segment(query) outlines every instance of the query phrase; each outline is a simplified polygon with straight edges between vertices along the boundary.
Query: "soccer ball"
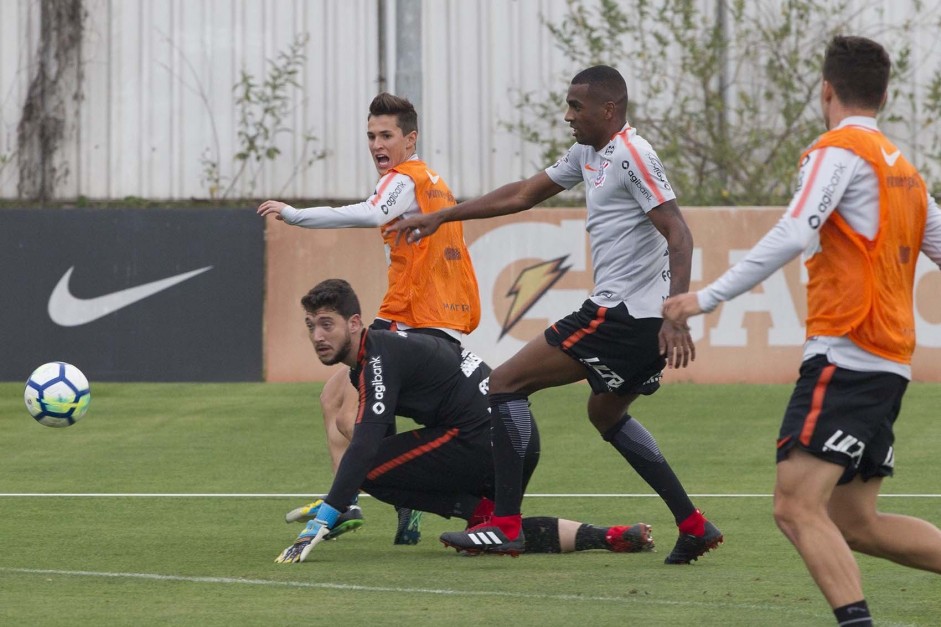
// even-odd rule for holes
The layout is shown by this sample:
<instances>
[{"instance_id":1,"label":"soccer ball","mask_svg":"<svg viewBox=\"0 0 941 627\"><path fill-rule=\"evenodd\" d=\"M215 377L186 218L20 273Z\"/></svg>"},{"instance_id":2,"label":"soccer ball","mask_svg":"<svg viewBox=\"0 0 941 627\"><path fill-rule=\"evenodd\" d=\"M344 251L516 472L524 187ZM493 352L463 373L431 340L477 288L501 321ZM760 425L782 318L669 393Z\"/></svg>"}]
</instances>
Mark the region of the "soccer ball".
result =
<instances>
[{"instance_id":1,"label":"soccer ball","mask_svg":"<svg viewBox=\"0 0 941 627\"><path fill-rule=\"evenodd\" d=\"M87 411L90 401L90 388L87 379L81 371L73 365L62 362L50 362L38 367L30 376L26 384L24 398L27 409L37 422L50 427L67 427L79 420Z\"/></svg>"}]
</instances>

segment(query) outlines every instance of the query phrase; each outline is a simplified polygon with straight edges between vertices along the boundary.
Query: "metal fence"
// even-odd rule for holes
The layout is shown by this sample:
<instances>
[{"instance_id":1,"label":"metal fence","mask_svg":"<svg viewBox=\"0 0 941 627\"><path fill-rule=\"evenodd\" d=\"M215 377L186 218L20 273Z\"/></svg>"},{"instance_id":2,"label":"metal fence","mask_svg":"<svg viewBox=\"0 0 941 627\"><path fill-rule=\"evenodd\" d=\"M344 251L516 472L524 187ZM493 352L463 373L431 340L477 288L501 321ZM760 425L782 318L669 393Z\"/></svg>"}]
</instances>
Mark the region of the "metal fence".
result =
<instances>
[{"instance_id":1,"label":"metal fence","mask_svg":"<svg viewBox=\"0 0 941 627\"><path fill-rule=\"evenodd\" d=\"M64 130L47 163L49 197L108 199L131 197L174 200L211 197L362 198L368 193L376 175L365 149L364 122L369 101L382 88L413 91L422 115L420 151L451 183L457 196L470 197L531 173L542 164L539 148L506 131L502 124L518 118L513 94L559 87L574 68L554 44L542 20L557 22L567 13L567 0L214 0L3 0L0 4L0 198L17 198L23 155L17 135L38 69L63 63L61 59L44 59L42 9L78 3L86 15L71 75L76 89L62 94ZM258 82L302 33L310 38L300 49L305 59L295 87L284 90L288 103L285 117L277 128L278 159L241 162L239 84L246 74ZM919 93L938 63L935 34L940 2L862 0L846 3L860 29L875 36L890 26L905 28L913 47L913 81ZM898 141L918 154L921 129L897 125ZM621 67L634 91L644 80ZM324 157L307 166L308 159L322 151ZM706 12L719 0L702 0ZM401 19L416 11L419 19ZM420 66L407 65L417 55Z\"/></svg>"}]
</instances>

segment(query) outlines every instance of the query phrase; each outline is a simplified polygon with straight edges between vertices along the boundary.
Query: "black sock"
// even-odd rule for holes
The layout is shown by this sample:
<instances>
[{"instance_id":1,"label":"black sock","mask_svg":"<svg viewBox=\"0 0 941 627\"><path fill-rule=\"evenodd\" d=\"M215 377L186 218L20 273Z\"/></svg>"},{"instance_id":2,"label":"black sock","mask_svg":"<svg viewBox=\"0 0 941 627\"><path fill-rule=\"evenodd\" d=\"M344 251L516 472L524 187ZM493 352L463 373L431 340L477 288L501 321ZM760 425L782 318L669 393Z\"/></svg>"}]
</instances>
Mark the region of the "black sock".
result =
<instances>
[{"instance_id":1,"label":"black sock","mask_svg":"<svg viewBox=\"0 0 941 627\"><path fill-rule=\"evenodd\" d=\"M556 554L561 552L559 533L559 519L552 517L527 517L522 519L522 530L525 537L525 553L547 553Z\"/></svg>"},{"instance_id":2,"label":"black sock","mask_svg":"<svg viewBox=\"0 0 941 627\"><path fill-rule=\"evenodd\" d=\"M606 539L609 527L598 527L584 522L577 530L575 540L575 551L580 551L598 549L609 549L610 547Z\"/></svg>"},{"instance_id":3,"label":"black sock","mask_svg":"<svg viewBox=\"0 0 941 627\"><path fill-rule=\"evenodd\" d=\"M534 424L527 397L520 394L491 394L489 398L491 409L491 422L495 477L495 516L508 516L520 513L523 490L524 461L529 448L534 428Z\"/></svg>"},{"instance_id":4,"label":"black sock","mask_svg":"<svg viewBox=\"0 0 941 627\"><path fill-rule=\"evenodd\" d=\"M654 438L637 420L626 414L620 422L603 435L604 439L612 444L634 469L657 493L664 501L673 514L677 524L689 517L696 509L676 475L663 456Z\"/></svg>"},{"instance_id":5,"label":"black sock","mask_svg":"<svg viewBox=\"0 0 941 627\"><path fill-rule=\"evenodd\" d=\"M833 612L839 625L849 627L871 627L873 624L871 615L865 599L834 609Z\"/></svg>"}]
</instances>

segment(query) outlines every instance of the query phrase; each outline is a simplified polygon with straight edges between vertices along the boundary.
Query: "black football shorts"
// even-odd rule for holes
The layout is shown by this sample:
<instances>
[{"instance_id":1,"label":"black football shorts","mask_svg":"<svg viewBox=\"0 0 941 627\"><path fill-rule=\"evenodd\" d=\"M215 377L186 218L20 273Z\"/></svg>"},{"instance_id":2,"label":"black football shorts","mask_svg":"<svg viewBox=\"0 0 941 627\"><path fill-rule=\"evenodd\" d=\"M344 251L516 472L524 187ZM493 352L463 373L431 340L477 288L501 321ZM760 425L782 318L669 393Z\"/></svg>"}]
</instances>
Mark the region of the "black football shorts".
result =
<instances>
[{"instance_id":1,"label":"black football shorts","mask_svg":"<svg viewBox=\"0 0 941 627\"><path fill-rule=\"evenodd\" d=\"M844 466L846 470L838 483L847 483L858 475L864 480L877 476L892 476L894 466L893 429L908 382L905 378L892 373L855 371L841 368L830 363L825 356L819 355L804 361L800 369L800 375L785 413L777 443L777 462L784 460L792 448L797 446L822 459Z\"/></svg>"},{"instance_id":2,"label":"black football shorts","mask_svg":"<svg viewBox=\"0 0 941 627\"><path fill-rule=\"evenodd\" d=\"M581 309L558 321L545 331L545 338L550 345L558 347L571 357L581 362L587 369L589 383L594 393L638 394L651 395L659 388L662 371L666 363L659 350L659 333L662 323L662 318L633 318L623 303L613 308L602 307L587 299Z\"/></svg>"}]
</instances>

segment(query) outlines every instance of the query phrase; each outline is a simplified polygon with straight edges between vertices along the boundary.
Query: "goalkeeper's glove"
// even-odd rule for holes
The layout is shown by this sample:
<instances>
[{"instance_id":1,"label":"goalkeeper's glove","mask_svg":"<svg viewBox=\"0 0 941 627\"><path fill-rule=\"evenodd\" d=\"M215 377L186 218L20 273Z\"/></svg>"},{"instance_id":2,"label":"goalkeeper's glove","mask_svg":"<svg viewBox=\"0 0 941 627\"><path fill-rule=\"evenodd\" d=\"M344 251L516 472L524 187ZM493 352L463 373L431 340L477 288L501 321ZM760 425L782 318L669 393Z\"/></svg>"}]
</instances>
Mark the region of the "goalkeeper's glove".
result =
<instances>
[{"instance_id":1,"label":"goalkeeper's glove","mask_svg":"<svg viewBox=\"0 0 941 627\"><path fill-rule=\"evenodd\" d=\"M275 563L292 563L305 561L311 550L322 541L336 523L340 515L339 511L323 501L319 508L315 519L308 522L305 528L299 535L293 544L285 549L276 559Z\"/></svg>"}]
</instances>

